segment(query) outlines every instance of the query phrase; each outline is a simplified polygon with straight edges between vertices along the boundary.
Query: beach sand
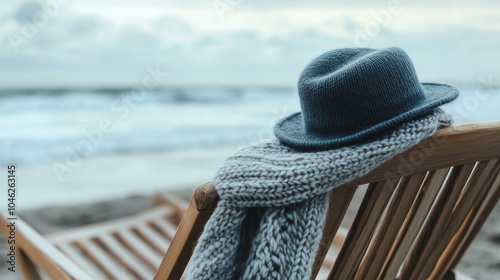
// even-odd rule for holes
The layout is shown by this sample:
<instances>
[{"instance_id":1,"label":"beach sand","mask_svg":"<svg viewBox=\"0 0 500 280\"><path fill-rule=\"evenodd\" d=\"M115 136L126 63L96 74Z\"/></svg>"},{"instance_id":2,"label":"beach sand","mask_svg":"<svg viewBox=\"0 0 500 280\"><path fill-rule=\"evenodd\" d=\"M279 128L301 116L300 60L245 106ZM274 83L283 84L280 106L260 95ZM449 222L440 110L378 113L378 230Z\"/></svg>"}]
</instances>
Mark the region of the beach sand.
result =
<instances>
[{"instance_id":1,"label":"beach sand","mask_svg":"<svg viewBox=\"0 0 500 280\"><path fill-rule=\"evenodd\" d=\"M151 196L135 196L106 201L69 206L46 207L39 209L28 210L18 214L39 232L45 234L67 228L75 227L91 223L99 222L115 218L127 216L147 209L153 206ZM500 278L500 206L497 206L475 241L470 248L459 266L459 270L477 279L484 280L496 280ZM12 280L23 279L20 272L13 273L7 270L6 258L7 250L6 244L4 240L0 240L0 255L2 256L0 264L0 279L7 279ZM188 199L192 190L186 190L186 188L172 191L179 196ZM348 215L353 215L355 211L349 211ZM356 200L360 199L359 195Z\"/></svg>"},{"instance_id":2,"label":"beach sand","mask_svg":"<svg viewBox=\"0 0 500 280\"><path fill-rule=\"evenodd\" d=\"M151 195L155 193L177 189L194 189L197 185L207 181L212 181L214 174L228 156L234 153L238 146L234 145L224 145L226 146L204 147L156 152L107 154L85 158L70 172L64 173L60 181L56 175L51 163L35 164L28 165L24 164L16 166L17 174L17 206L19 211L51 206L62 206L89 203L127 197L133 195ZM6 192L0 192L0 201L7 201Z\"/></svg>"}]
</instances>

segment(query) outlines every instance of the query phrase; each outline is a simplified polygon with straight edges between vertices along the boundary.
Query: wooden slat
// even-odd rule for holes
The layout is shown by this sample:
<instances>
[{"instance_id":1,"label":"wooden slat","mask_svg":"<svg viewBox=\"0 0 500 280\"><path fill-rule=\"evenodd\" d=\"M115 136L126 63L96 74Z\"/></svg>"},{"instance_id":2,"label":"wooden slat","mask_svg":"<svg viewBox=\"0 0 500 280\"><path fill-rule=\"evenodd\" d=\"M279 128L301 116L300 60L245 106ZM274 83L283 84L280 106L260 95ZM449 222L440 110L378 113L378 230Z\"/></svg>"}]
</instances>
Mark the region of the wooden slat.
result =
<instances>
[{"instance_id":1,"label":"wooden slat","mask_svg":"<svg viewBox=\"0 0 500 280\"><path fill-rule=\"evenodd\" d=\"M489 122L456 126L439 129L435 134L409 150L388 161L361 178L354 180L350 183L359 185L384 180L397 174L397 177L454 166L467 164L473 162L487 160L500 157L500 121ZM424 155L417 163L411 160L417 155Z\"/></svg>"},{"instance_id":2,"label":"wooden slat","mask_svg":"<svg viewBox=\"0 0 500 280\"><path fill-rule=\"evenodd\" d=\"M218 196L213 183L207 183L198 187L191 200L187 211L182 220L171 244L154 279L157 280L165 280L163 279L175 280L180 279L191 256L196 242L203 229L205 224L211 215L218 201Z\"/></svg>"},{"instance_id":3,"label":"wooden slat","mask_svg":"<svg viewBox=\"0 0 500 280\"><path fill-rule=\"evenodd\" d=\"M321 267L319 272L317 274L316 278L312 279L312 280L316 279L314 280L322 280L327 279L328 275L329 275L330 269L329 269L325 267Z\"/></svg>"},{"instance_id":4,"label":"wooden slat","mask_svg":"<svg viewBox=\"0 0 500 280\"><path fill-rule=\"evenodd\" d=\"M16 224L17 226L16 238L20 248L29 259L33 261L36 265L42 269L53 279L70 279L80 277L82 278L90 276L65 255L49 242L24 221L17 216ZM0 229L7 237L9 234L7 225L8 221L5 215L0 215Z\"/></svg>"},{"instance_id":5,"label":"wooden slat","mask_svg":"<svg viewBox=\"0 0 500 280\"><path fill-rule=\"evenodd\" d=\"M323 261L322 266L321 264L321 269L326 268L328 269L328 272L332 269L335 263L335 260L338 254L338 250L334 258L330 256L330 251L331 253L332 249L331 247L330 249L327 254L327 255ZM313 278L310 279L316 279L317 277Z\"/></svg>"},{"instance_id":6,"label":"wooden slat","mask_svg":"<svg viewBox=\"0 0 500 280\"><path fill-rule=\"evenodd\" d=\"M479 209L482 205L487 205L488 201L486 198L488 194L495 186L494 181L500 171L500 160L496 159L489 162L492 167L491 171L486 170L483 174L480 182L476 185L471 184L465 189L464 193L459 201L447 227L447 231L442 238L445 243L440 245L437 249L439 253L443 252L443 254L438 254L433 258L439 259L434 270L431 275L431 278L441 279L449 268L450 268L453 256L458 253L459 245L464 239L474 219L478 213Z\"/></svg>"},{"instance_id":7,"label":"wooden slat","mask_svg":"<svg viewBox=\"0 0 500 280\"><path fill-rule=\"evenodd\" d=\"M326 223L323 229L322 237L320 242L312 268L311 279L316 279L326 256L335 236L348 209L352 199L356 191L356 186L346 186L333 189L330 194L328 210L327 211ZM345 240L345 235L342 241L343 244Z\"/></svg>"},{"instance_id":8,"label":"wooden slat","mask_svg":"<svg viewBox=\"0 0 500 280\"><path fill-rule=\"evenodd\" d=\"M156 251L148 244L141 239L135 234L129 231L121 231L116 234L116 236L127 248L133 252L149 266L153 269L157 270L161 262L163 254L162 256Z\"/></svg>"},{"instance_id":9,"label":"wooden slat","mask_svg":"<svg viewBox=\"0 0 500 280\"><path fill-rule=\"evenodd\" d=\"M400 267L408 253L433 204L449 171L449 167L435 171L430 171L422 187L415 200L408 218L395 241L388 258L385 263L384 267L379 276L380 279L395 279Z\"/></svg>"},{"instance_id":10,"label":"wooden slat","mask_svg":"<svg viewBox=\"0 0 500 280\"><path fill-rule=\"evenodd\" d=\"M135 228L134 229L134 230L143 240L151 245L156 250L160 253L164 254L168 249L170 245L170 242L164 237L159 233L157 232L148 225L146 224L141 224Z\"/></svg>"},{"instance_id":11,"label":"wooden slat","mask_svg":"<svg viewBox=\"0 0 500 280\"><path fill-rule=\"evenodd\" d=\"M443 168L453 165L461 165L470 163L474 161L483 161L500 157L500 122L494 122L481 124L447 128L439 130L434 136L426 140L420 145L389 161L367 175L350 183L357 185L372 182L382 181L397 174L397 177ZM204 194L195 194L183 221L183 225L179 229L155 279L178 279L182 273L188 261L197 238L217 201L217 193L209 187ZM446 195L442 200L440 194L437 203L439 211L434 212L434 207L429 216L430 222L425 224L423 232L427 232L427 224L436 226L438 232L443 233L444 225L449 223L451 229L446 229L446 234L453 234L455 229L460 230L462 223L473 212L487 213L493 203L485 202L487 206L482 206L476 210L476 204L469 204L468 198L458 203L457 207L453 211L453 201L459 190L453 191L452 187L464 178L453 178L450 188L443 190ZM62 254L63 261L54 256L53 252L47 253L46 246L39 246L34 239L28 238L24 240L19 231L20 241L25 241L26 255L31 259L36 260L37 265L41 264L51 277L59 279L68 279L68 275L81 270ZM78 239L93 234L99 234L106 230L116 230L117 224L109 225L101 227L87 228L74 234L74 238ZM354 239L353 235L362 242L359 247L364 247L364 241L367 245L372 237L367 233L361 233L356 230L352 230L345 242L345 252ZM409 166L405 162L417 153L421 153L426 156L416 163L412 161ZM480 190L471 189L464 191L473 195L476 202L479 197L486 195ZM355 259L354 263L345 267L354 272L358 260L351 251L350 255ZM461 218L462 222L458 223L452 219L448 221L448 217L452 209L454 217ZM425 233L423 242L424 248L429 248L429 235ZM480 225L485 222L480 218L472 220L472 224ZM411 209L409 214L415 219L420 208L416 210ZM425 259L426 253L417 251L418 260ZM409 231L412 225L405 222L403 226L405 233ZM135 223L128 218L123 220L127 227ZM473 235L479 229L474 228L466 237ZM354 221L358 229L364 226L358 221ZM89 252L99 250L91 247L85 247ZM401 245L406 239L406 235L402 238ZM365 249L356 249L363 254ZM361 216L369 223L375 223ZM442 221L438 214L445 216ZM376 227L376 223L367 227ZM492 201L497 196L491 195ZM80 280L82 274L77 274ZM481 164L477 167L484 168ZM349 277L353 274L348 272Z\"/></svg>"},{"instance_id":12,"label":"wooden slat","mask_svg":"<svg viewBox=\"0 0 500 280\"><path fill-rule=\"evenodd\" d=\"M326 257L325 257L320 269L316 278L312 278L310 279L315 279L322 280L327 278L330 271L333 267L336 259L340 250L340 248L341 247L331 246L328 251Z\"/></svg>"},{"instance_id":13,"label":"wooden slat","mask_svg":"<svg viewBox=\"0 0 500 280\"><path fill-rule=\"evenodd\" d=\"M45 238L50 241L59 242L65 241L68 242L76 241L82 239L95 237L105 232L112 232L129 229L134 227L138 224L151 220L162 219L167 216L172 216L174 213L173 209L166 206L159 206L135 215L123 218L116 219L79 227L77 228L64 230L46 235Z\"/></svg>"},{"instance_id":14,"label":"wooden slat","mask_svg":"<svg viewBox=\"0 0 500 280\"><path fill-rule=\"evenodd\" d=\"M174 210L174 214L176 217L177 223L178 221L179 223L187 209L188 205L187 201L171 193L159 193L154 196L153 199L155 205L166 205Z\"/></svg>"},{"instance_id":15,"label":"wooden slat","mask_svg":"<svg viewBox=\"0 0 500 280\"><path fill-rule=\"evenodd\" d=\"M397 184L397 180L390 180L370 184L364 197L363 201L360 206L357 214L352 224L343 246L328 279L334 280L339 279L352 279L359 264L367 248L372 236Z\"/></svg>"},{"instance_id":16,"label":"wooden slat","mask_svg":"<svg viewBox=\"0 0 500 280\"><path fill-rule=\"evenodd\" d=\"M474 168L474 162L466 165L452 167L449 175L436 202L432 208L430 213L424 224L423 228L409 254L408 258L403 267L400 278L403 279L419 279L420 271L425 264L425 258L432 254L432 250L440 236L444 231L446 224L466 181L468 180L470 173ZM482 172L482 169L475 168L474 173Z\"/></svg>"},{"instance_id":17,"label":"wooden slat","mask_svg":"<svg viewBox=\"0 0 500 280\"><path fill-rule=\"evenodd\" d=\"M477 216L473 222L470 233L466 236L464 241L453 260L451 267L451 269L455 269L459 262L462 258L468 248L472 243L472 242L477 235L484 224L493 210L496 206L500 198L500 173L498 173L495 182L494 182L492 191L481 205L481 207Z\"/></svg>"},{"instance_id":18,"label":"wooden slat","mask_svg":"<svg viewBox=\"0 0 500 280\"><path fill-rule=\"evenodd\" d=\"M154 272L147 269L140 259L128 250L113 237L104 233L103 235L99 236L97 240L107 249L114 258L127 268L135 276L140 279L150 279L154 276Z\"/></svg>"},{"instance_id":19,"label":"wooden slat","mask_svg":"<svg viewBox=\"0 0 500 280\"><path fill-rule=\"evenodd\" d=\"M452 168L440 194L427 219L420 234L411 250L408 258L402 270L401 279L421 279L423 271L428 259L433 253L438 241L445 230L447 223L463 189L464 185L469 178L472 170L473 176L481 175L487 162L481 162L474 168L474 163L460 166L456 166Z\"/></svg>"},{"instance_id":20,"label":"wooden slat","mask_svg":"<svg viewBox=\"0 0 500 280\"><path fill-rule=\"evenodd\" d=\"M92 276L92 279L106 279L107 275L94 263L89 259L81 253L79 249L72 245L64 243L56 244L56 245L60 250L73 260L75 261L75 263Z\"/></svg>"},{"instance_id":21,"label":"wooden slat","mask_svg":"<svg viewBox=\"0 0 500 280\"><path fill-rule=\"evenodd\" d=\"M17 258L17 262L26 280L41 280L40 276L38 273L34 264L22 250L16 249Z\"/></svg>"},{"instance_id":22,"label":"wooden slat","mask_svg":"<svg viewBox=\"0 0 500 280\"><path fill-rule=\"evenodd\" d=\"M341 226L340 226L334 236L331 246L334 246L340 249L343 245L346 239L348 233L348 229Z\"/></svg>"},{"instance_id":23,"label":"wooden slat","mask_svg":"<svg viewBox=\"0 0 500 280\"><path fill-rule=\"evenodd\" d=\"M426 276L430 275L439 258L466 218L477 198L486 192L485 186L491 178L491 172L495 172L498 166L499 162L496 158L487 162L484 171L480 177L472 175L471 180L472 184L467 184L471 187L467 186L457 203L447 224L444 232L439 237L438 241L433 248L432 253L427 256L424 256L426 263L420 273Z\"/></svg>"},{"instance_id":24,"label":"wooden slat","mask_svg":"<svg viewBox=\"0 0 500 280\"><path fill-rule=\"evenodd\" d=\"M159 230L170 240L172 240L175 235L176 231L177 231L177 227L176 227L171 223L170 222L163 219L159 219L157 220L151 221L151 225Z\"/></svg>"},{"instance_id":25,"label":"wooden slat","mask_svg":"<svg viewBox=\"0 0 500 280\"><path fill-rule=\"evenodd\" d=\"M366 280L373 279L377 279L380 272L399 232L402 227L415 198L423 183L426 173L421 173L410 176L404 177L401 181L384 218L379 228L362 261L354 279Z\"/></svg>"},{"instance_id":26,"label":"wooden slat","mask_svg":"<svg viewBox=\"0 0 500 280\"><path fill-rule=\"evenodd\" d=\"M80 248L110 279L117 280L124 279L125 275L129 274L125 267L118 263L115 259L108 255L108 253L94 242L87 240L80 240L75 244Z\"/></svg>"}]
</instances>

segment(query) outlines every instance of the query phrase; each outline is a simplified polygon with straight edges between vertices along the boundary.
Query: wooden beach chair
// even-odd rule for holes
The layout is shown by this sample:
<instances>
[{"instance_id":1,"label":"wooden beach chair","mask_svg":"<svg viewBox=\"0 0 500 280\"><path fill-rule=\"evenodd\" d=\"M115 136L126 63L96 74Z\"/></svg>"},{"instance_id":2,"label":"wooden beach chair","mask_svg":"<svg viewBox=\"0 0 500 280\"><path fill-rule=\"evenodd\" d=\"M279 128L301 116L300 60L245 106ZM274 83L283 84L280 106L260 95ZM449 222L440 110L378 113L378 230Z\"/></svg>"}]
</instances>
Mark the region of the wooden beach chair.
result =
<instances>
[{"instance_id":1,"label":"wooden beach chair","mask_svg":"<svg viewBox=\"0 0 500 280\"><path fill-rule=\"evenodd\" d=\"M187 209L187 202L171 194L165 195L158 194L154 198L155 207L141 213L127 217L68 229L42 236L21 219L9 220L9 215L0 215L2 233L7 237L11 235L10 230L4 225L13 220L16 224L15 238L16 242L16 254L17 270L21 270L26 279L42 279L36 269L36 266L52 279L97 279L152 279L157 271L175 233L178 225Z\"/></svg>"},{"instance_id":2,"label":"wooden beach chair","mask_svg":"<svg viewBox=\"0 0 500 280\"><path fill-rule=\"evenodd\" d=\"M500 121L444 128L417 146L385 163L365 176L333 190L330 195L330 204L320 246L313 265L313 280L320 273L319 279L459 279L454 270L500 198ZM159 236L166 236L172 231L157 225L142 233L142 229L155 224L158 218L171 226L175 224L174 216L141 214L129 219L121 220L125 228L129 226L135 228L129 235L124 234L120 223L116 226L99 225L97 231L91 226L75 229L73 234L63 233L44 238L21 221L18 227L17 236L19 243L18 259L28 279L39 279L34 269L35 264L54 279L102 279L91 275L97 273L103 278L128 279L134 278L151 279L144 271L147 267L151 271L159 262L157 258L148 265L140 265L150 258L151 248L162 245L168 249L153 279L180 279L189 261L197 239L218 201L218 196L212 183L206 183L197 188L171 242L160 241ZM356 213L350 222L345 215L354 209ZM356 205L354 196L363 195L360 204ZM341 229L341 223L349 228L345 235ZM340 246L336 254L331 244Z\"/></svg>"}]
</instances>

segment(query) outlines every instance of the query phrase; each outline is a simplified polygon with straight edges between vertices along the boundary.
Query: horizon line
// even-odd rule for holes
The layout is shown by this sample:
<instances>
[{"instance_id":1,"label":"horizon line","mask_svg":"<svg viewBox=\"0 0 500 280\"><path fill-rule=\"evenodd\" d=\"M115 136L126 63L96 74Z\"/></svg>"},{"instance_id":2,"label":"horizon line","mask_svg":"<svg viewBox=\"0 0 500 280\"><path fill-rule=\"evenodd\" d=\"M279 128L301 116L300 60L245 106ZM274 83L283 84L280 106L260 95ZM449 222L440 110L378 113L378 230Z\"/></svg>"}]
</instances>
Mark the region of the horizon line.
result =
<instances>
[{"instance_id":1,"label":"horizon line","mask_svg":"<svg viewBox=\"0 0 500 280\"><path fill-rule=\"evenodd\" d=\"M97 86L56 86L50 87L46 86L16 87L4 87L0 86L0 94L19 92L39 92L43 91L54 92L83 91L108 92L121 92L131 90L138 85L99 85ZM174 84L162 86L149 91L156 91L178 89L195 88L228 89L236 89L259 88L282 90L297 90L297 85L277 84ZM479 82L449 82L450 84L460 86L474 86L480 84ZM490 84L490 86L494 88L500 88L500 83Z\"/></svg>"}]
</instances>

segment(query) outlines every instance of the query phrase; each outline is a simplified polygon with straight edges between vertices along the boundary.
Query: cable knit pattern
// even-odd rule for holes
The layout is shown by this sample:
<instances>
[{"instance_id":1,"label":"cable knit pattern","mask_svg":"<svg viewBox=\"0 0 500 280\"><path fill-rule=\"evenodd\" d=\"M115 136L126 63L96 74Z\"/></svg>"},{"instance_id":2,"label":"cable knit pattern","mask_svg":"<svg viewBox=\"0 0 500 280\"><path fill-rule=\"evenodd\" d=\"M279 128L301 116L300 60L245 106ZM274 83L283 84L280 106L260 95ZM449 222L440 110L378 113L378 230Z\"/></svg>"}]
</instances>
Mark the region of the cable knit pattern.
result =
<instances>
[{"instance_id":1,"label":"cable knit pattern","mask_svg":"<svg viewBox=\"0 0 500 280\"><path fill-rule=\"evenodd\" d=\"M220 197L219 203L213 214L207 223L195 249L189 268L188 279L204 279L309 279L315 253L317 249L326 215L328 191L366 174L387 160L417 144L422 140L430 136L441 126L450 124L450 117L437 108L433 113L407 122L399 126L392 131L369 142L325 151L306 152L283 145L277 140L242 148L229 158L218 172L214 182Z\"/></svg>"}]
</instances>

